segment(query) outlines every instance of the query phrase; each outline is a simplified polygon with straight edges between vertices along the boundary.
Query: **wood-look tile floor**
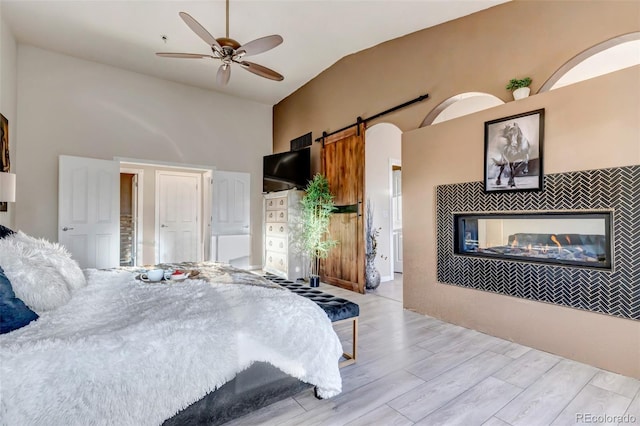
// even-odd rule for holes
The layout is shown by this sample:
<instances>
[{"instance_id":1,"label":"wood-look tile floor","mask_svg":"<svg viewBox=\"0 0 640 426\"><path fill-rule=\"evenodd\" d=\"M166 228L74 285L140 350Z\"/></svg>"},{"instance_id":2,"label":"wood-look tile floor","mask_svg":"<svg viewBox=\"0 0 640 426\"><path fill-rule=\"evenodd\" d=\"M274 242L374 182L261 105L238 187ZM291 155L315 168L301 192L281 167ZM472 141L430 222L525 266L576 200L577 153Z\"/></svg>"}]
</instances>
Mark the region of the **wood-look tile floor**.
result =
<instances>
[{"instance_id":1,"label":"wood-look tile floor","mask_svg":"<svg viewBox=\"0 0 640 426\"><path fill-rule=\"evenodd\" d=\"M329 400L319 400L308 390L228 423L234 425L458 425L516 426L596 424L640 425L640 381L557 356L402 309L402 303L389 294L358 294L321 283L321 290L353 301L361 305L357 363L342 369L343 393ZM349 324L342 324L337 331L346 350L350 348L351 331Z\"/></svg>"}]
</instances>

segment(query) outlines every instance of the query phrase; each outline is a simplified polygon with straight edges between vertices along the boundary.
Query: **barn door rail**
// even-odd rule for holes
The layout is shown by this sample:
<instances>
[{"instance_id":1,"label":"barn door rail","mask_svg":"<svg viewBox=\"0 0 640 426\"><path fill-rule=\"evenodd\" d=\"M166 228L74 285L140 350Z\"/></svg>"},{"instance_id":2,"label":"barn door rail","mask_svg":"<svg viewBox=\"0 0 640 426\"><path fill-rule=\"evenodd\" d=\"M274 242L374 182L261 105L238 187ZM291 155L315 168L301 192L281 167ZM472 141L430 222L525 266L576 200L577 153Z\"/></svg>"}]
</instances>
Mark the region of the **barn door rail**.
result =
<instances>
[{"instance_id":1,"label":"barn door rail","mask_svg":"<svg viewBox=\"0 0 640 426\"><path fill-rule=\"evenodd\" d=\"M356 122L346 126L342 128L329 133L323 131L322 136L315 139L315 142L321 142L324 144L325 139L330 136L338 133L355 126L358 126L358 133L359 131L359 125L378 118L382 116L396 111L411 105L415 103L420 102L428 98L429 96L427 93L416 98L386 110L367 118L357 117Z\"/></svg>"}]
</instances>

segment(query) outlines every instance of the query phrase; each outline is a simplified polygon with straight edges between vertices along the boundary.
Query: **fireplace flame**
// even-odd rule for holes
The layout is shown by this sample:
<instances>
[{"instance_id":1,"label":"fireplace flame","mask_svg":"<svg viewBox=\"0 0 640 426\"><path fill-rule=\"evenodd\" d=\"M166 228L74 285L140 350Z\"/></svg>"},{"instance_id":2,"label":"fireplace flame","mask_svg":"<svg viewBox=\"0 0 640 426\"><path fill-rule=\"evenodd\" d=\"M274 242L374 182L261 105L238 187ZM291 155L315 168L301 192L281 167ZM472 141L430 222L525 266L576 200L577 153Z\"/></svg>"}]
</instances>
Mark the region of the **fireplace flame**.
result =
<instances>
[{"instance_id":1,"label":"fireplace flame","mask_svg":"<svg viewBox=\"0 0 640 426\"><path fill-rule=\"evenodd\" d=\"M542 247L542 253L547 253L549 249L548 243L547 245L546 243L543 249Z\"/></svg>"},{"instance_id":2,"label":"fireplace flame","mask_svg":"<svg viewBox=\"0 0 640 426\"><path fill-rule=\"evenodd\" d=\"M532 250L532 244L528 244L527 249L528 252L531 252Z\"/></svg>"},{"instance_id":3,"label":"fireplace flame","mask_svg":"<svg viewBox=\"0 0 640 426\"><path fill-rule=\"evenodd\" d=\"M518 244L518 242L517 238L514 238L513 242L512 240L511 248L516 248Z\"/></svg>"},{"instance_id":4,"label":"fireplace flame","mask_svg":"<svg viewBox=\"0 0 640 426\"><path fill-rule=\"evenodd\" d=\"M551 235L550 239L557 245L559 250L562 249L562 246L558 240L556 236L557 235Z\"/></svg>"},{"instance_id":5,"label":"fireplace flame","mask_svg":"<svg viewBox=\"0 0 640 426\"><path fill-rule=\"evenodd\" d=\"M571 245L572 245L571 240L568 234L567 236L566 234L565 238L568 244Z\"/></svg>"}]
</instances>

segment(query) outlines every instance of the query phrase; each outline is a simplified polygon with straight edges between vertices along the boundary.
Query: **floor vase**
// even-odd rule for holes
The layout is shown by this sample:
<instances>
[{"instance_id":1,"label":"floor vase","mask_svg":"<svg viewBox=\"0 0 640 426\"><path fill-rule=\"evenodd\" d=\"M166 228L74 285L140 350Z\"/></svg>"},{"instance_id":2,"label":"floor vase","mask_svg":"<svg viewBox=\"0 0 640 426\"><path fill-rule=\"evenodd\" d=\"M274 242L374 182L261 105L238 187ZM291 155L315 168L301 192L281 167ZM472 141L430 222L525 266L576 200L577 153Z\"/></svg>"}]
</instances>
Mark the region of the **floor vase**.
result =
<instances>
[{"instance_id":1,"label":"floor vase","mask_svg":"<svg viewBox=\"0 0 640 426\"><path fill-rule=\"evenodd\" d=\"M375 266L375 257L371 256L367 256L365 267L365 289L371 290L375 289L380 285L381 277L379 272Z\"/></svg>"}]
</instances>

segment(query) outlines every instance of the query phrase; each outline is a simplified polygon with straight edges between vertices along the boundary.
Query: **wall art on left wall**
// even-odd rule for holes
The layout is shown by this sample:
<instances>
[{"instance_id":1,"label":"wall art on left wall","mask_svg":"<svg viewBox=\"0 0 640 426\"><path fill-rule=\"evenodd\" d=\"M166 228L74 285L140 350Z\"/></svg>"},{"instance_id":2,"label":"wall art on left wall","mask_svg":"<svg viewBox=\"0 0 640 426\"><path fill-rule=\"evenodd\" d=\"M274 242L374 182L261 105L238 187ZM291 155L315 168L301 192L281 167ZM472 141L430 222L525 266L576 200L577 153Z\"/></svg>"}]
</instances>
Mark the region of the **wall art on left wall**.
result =
<instances>
[{"instance_id":1,"label":"wall art on left wall","mask_svg":"<svg viewBox=\"0 0 640 426\"><path fill-rule=\"evenodd\" d=\"M9 142L8 121L4 115L0 114L0 162L1 166L0 168L0 172L10 172ZM6 212L8 209L8 202L0 202L0 212Z\"/></svg>"}]
</instances>

